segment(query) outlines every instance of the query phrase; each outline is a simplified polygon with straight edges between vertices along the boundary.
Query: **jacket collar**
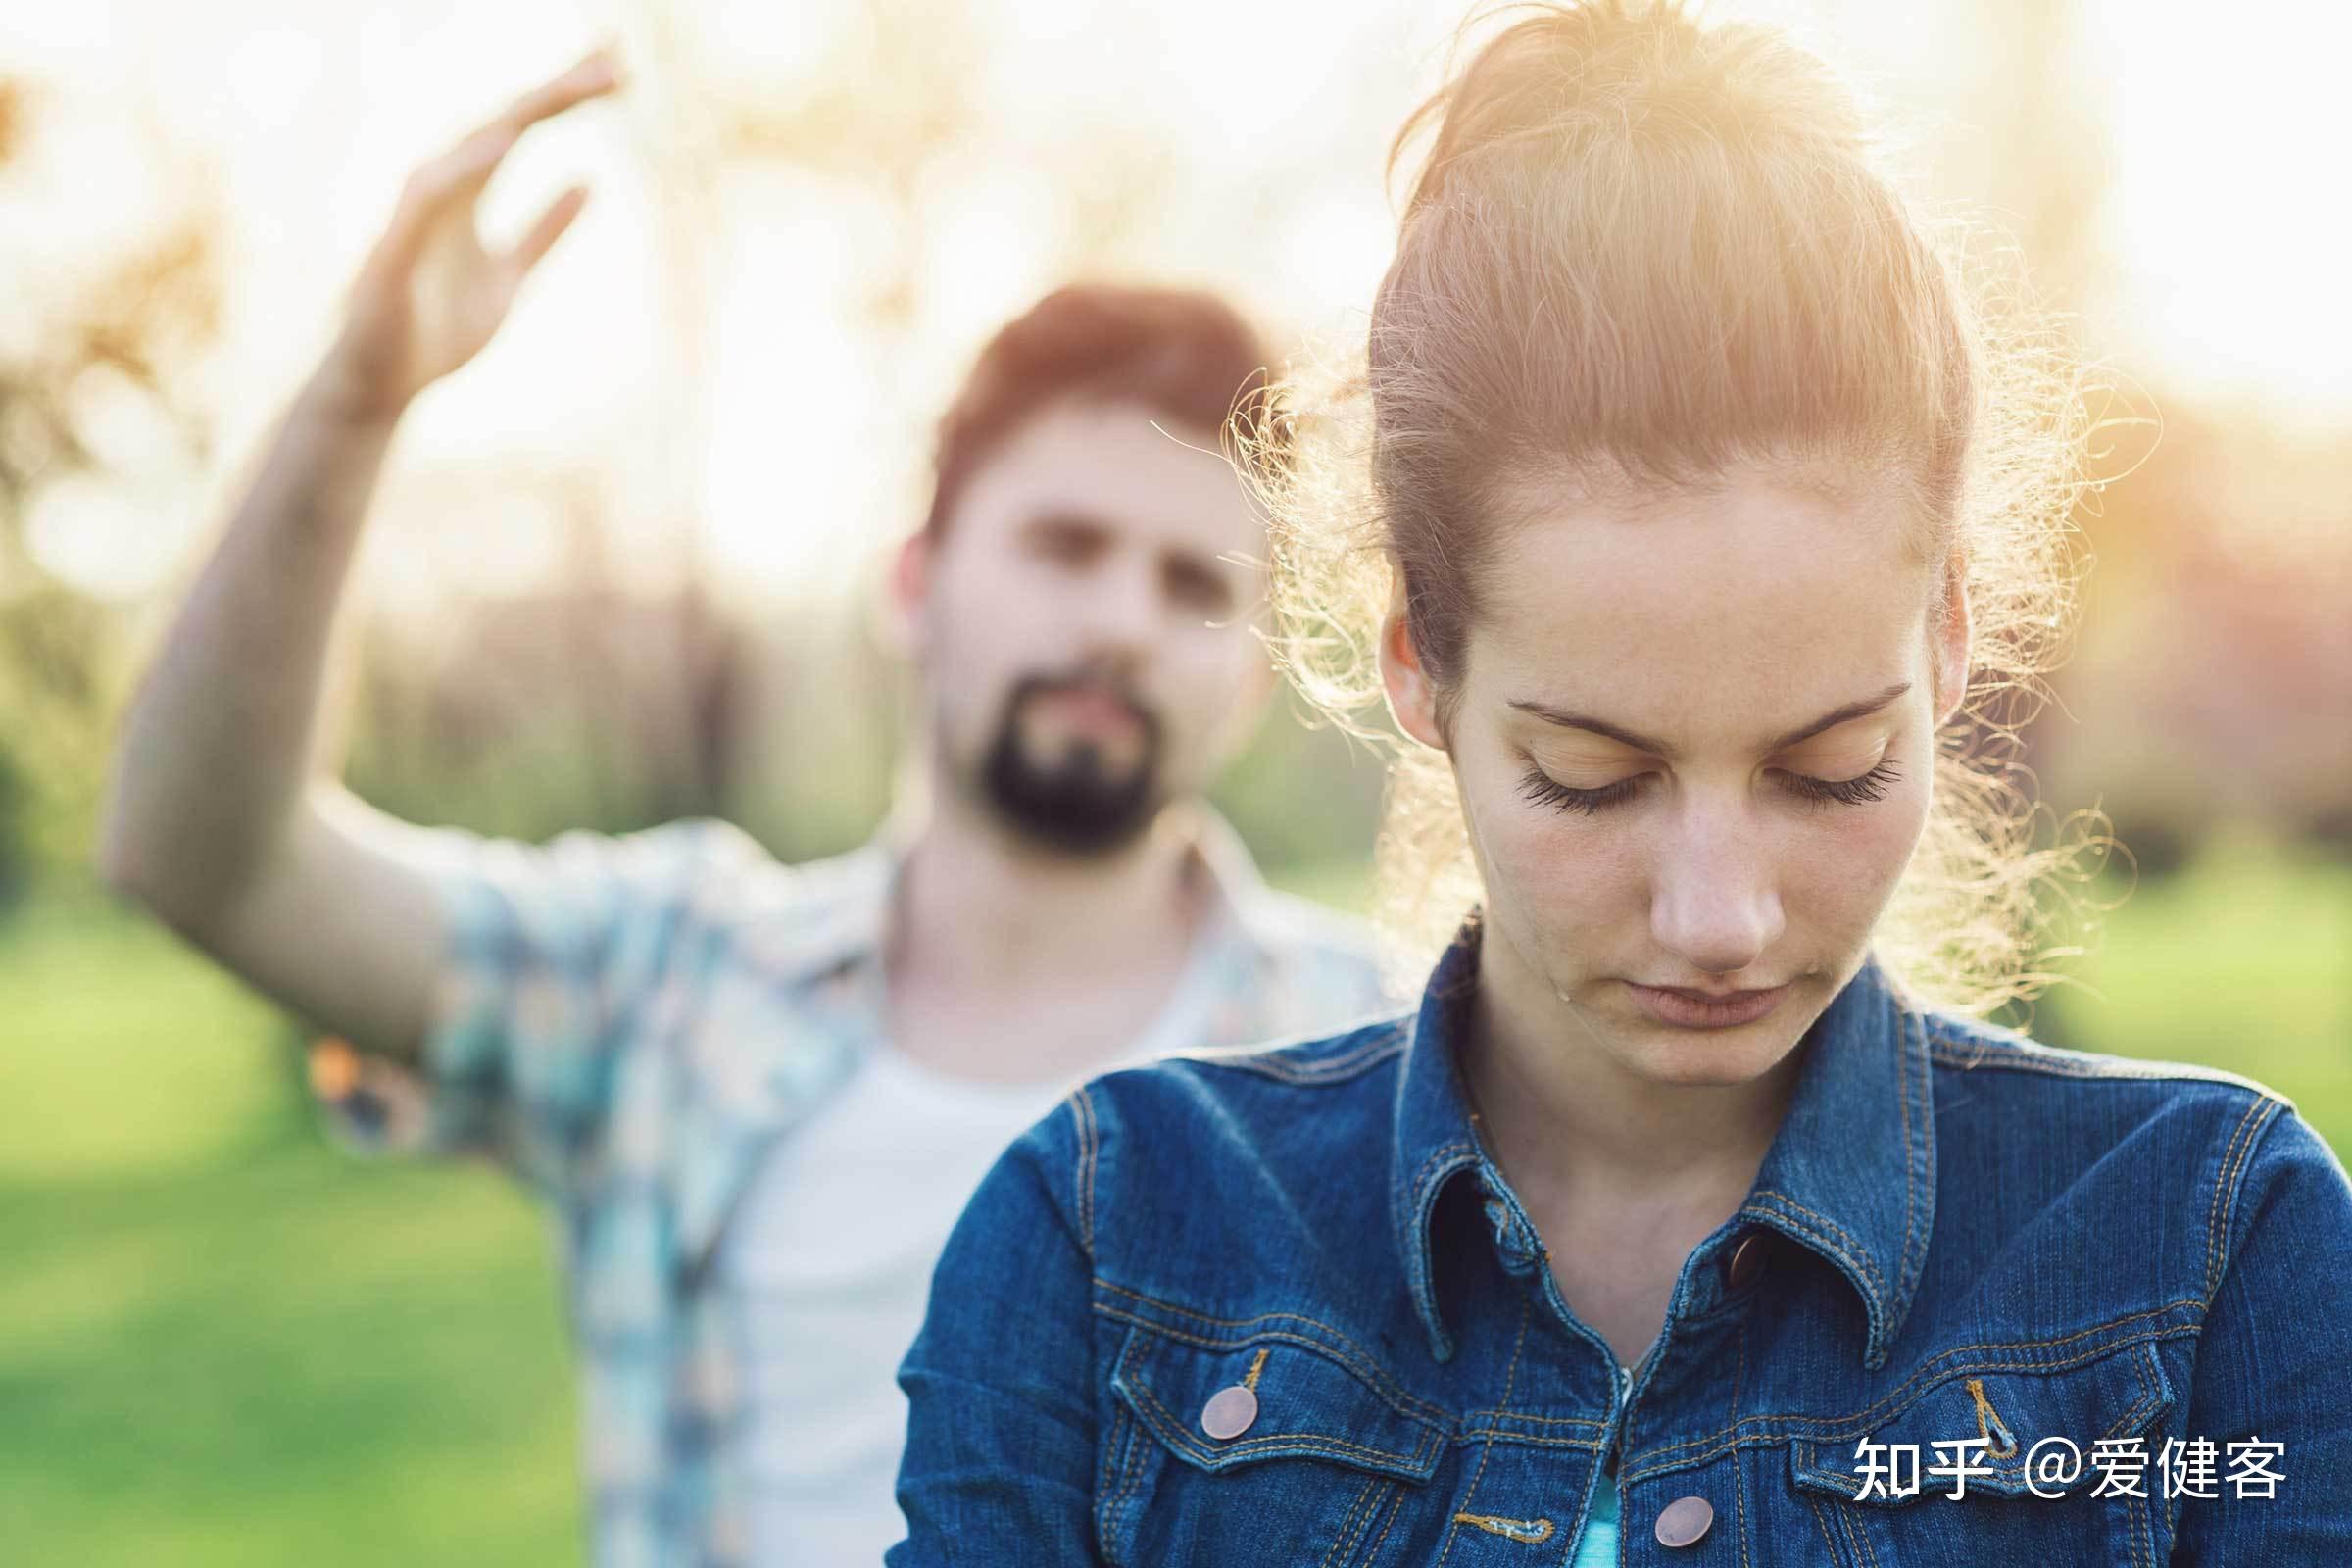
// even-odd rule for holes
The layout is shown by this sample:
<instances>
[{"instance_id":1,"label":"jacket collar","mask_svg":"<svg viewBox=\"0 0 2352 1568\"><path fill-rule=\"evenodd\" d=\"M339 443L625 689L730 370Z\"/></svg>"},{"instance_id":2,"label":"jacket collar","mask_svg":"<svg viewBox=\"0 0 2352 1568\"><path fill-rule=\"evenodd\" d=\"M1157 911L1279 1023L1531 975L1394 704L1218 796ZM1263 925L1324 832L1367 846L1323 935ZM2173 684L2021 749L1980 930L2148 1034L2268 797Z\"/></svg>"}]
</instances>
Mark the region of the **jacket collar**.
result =
<instances>
[{"instance_id":1,"label":"jacket collar","mask_svg":"<svg viewBox=\"0 0 2352 1568\"><path fill-rule=\"evenodd\" d=\"M1882 1367L1908 1312L1926 1256L1935 1209L1935 1156L1929 1063L1924 1023L1873 958L1841 990L1807 1032L1791 1103L1737 1218L1774 1231L1822 1257L1856 1290L1866 1313L1865 1367ZM1479 928L1474 917L1442 957L1424 991L1398 1083L1394 1122L1391 1206L1407 1289L1438 1359L1450 1359L1453 1346L1434 1292L1432 1225L1440 1196L1453 1177L1473 1169L1493 1191L1508 1189L1473 1132L1455 1059L1478 971Z\"/></svg>"}]
</instances>

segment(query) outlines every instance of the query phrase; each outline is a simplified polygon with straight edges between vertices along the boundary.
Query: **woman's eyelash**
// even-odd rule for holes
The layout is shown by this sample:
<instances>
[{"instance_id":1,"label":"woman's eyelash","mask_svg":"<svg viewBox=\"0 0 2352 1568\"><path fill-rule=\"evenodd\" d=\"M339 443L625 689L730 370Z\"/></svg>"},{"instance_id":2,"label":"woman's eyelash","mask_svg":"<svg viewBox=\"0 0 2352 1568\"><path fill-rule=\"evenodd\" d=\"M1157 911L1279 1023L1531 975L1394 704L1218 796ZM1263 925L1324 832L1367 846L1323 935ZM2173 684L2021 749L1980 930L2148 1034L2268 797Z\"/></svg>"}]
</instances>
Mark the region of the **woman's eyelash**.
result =
<instances>
[{"instance_id":1,"label":"woman's eyelash","mask_svg":"<svg viewBox=\"0 0 2352 1568\"><path fill-rule=\"evenodd\" d=\"M1537 768L1531 768L1521 783L1521 794L1535 803L1589 815L1633 797L1644 775L1638 774L1597 789L1580 789L1561 784ZM1866 773L1845 780L1825 780L1797 773L1784 773L1785 786L1802 798L1813 802L1857 805L1883 800L1888 787L1902 776L1891 762L1884 760Z\"/></svg>"},{"instance_id":2,"label":"woman's eyelash","mask_svg":"<svg viewBox=\"0 0 2352 1568\"><path fill-rule=\"evenodd\" d=\"M1800 795L1810 799L1848 805L1858 805L1883 799L1888 785L1899 780L1900 774L1889 761L1884 760L1864 774L1846 780L1831 781L1794 773L1785 775L1788 786Z\"/></svg>"},{"instance_id":3,"label":"woman's eyelash","mask_svg":"<svg viewBox=\"0 0 2352 1568\"><path fill-rule=\"evenodd\" d=\"M1536 803L1590 815L1605 807L1630 798L1636 791L1642 775L1636 775L1597 789L1579 789L1561 784L1538 768L1531 768L1521 783L1521 793Z\"/></svg>"}]
</instances>

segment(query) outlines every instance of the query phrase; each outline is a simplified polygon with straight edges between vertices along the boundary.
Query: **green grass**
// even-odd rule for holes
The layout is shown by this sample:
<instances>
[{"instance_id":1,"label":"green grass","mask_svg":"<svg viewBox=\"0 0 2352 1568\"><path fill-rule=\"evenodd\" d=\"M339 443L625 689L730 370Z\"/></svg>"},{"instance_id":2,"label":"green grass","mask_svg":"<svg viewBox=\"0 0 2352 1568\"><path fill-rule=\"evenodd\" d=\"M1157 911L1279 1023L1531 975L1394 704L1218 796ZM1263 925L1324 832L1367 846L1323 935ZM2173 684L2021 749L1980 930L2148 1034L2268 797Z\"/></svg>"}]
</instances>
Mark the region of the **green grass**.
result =
<instances>
[{"instance_id":1,"label":"green grass","mask_svg":"<svg viewBox=\"0 0 2352 1568\"><path fill-rule=\"evenodd\" d=\"M2067 971L2079 980L2048 993L2038 1008L2035 1033L2056 1043L2122 1054L2214 1065L2251 1077L2288 1097L2340 1153L2352 1150L2352 865L2254 840L2216 840L2180 874L2135 889L2110 916L2088 958Z\"/></svg>"},{"instance_id":2,"label":"green grass","mask_svg":"<svg viewBox=\"0 0 2352 1568\"><path fill-rule=\"evenodd\" d=\"M549 1240L522 1198L490 1170L365 1165L327 1148L301 1105L283 1025L271 1010L153 928L71 890L36 901L0 929L0 1564L269 1568L273 1565L561 1564L579 1560L572 1395ZM2200 1061L2255 1076L2293 1098L2339 1150L2352 1146L2352 866L2301 864L2285 851L2221 846L2177 878L2141 889L2112 916L2098 955L2041 1007L2042 1034L2087 1049ZM1278 880L1341 904L1361 904L1360 870L1306 867Z\"/></svg>"},{"instance_id":3,"label":"green grass","mask_svg":"<svg viewBox=\"0 0 2352 1568\"><path fill-rule=\"evenodd\" d=\"M557 1564L579 1559L570 1383L549 1243L529 1206L491 1171L459 1167L368 1167L334 1152L314 1134L295 1092L284 1027L270 1010L152 928L71 895L31 906L0 938L0 1561L32 1565Z\"/></svg>"}]
</instances>

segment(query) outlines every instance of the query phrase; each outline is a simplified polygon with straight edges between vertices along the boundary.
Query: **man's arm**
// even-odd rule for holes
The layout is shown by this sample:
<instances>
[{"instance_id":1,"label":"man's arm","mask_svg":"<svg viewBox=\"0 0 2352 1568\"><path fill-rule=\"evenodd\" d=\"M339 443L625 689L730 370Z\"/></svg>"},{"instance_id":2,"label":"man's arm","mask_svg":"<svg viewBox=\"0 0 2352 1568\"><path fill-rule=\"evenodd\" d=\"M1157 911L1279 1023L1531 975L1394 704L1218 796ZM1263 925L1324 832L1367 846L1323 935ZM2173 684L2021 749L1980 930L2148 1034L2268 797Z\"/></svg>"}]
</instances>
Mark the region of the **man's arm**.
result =
<instances>
[{"instance_id":1,"label":"man's arm","mask_svg":"<svg viewBox=\"0 0 2352 1568\"><path fill-rule=\"evenodd\" d=\"M510 252L485 252L474 231L475 201L505 155L530 125L615 87L611 64L595 56L534 91L411 177L392 220L359 274L341 335L281 420L256 477L169 632L131 706L113 771L98 850L102 875L258 987L368 1048L412 1055L419 1045L446 937L426 867L426 836L368 808L313 769L320 694L335 613L381 465L399 417L421 389L468 362L498 329L523 278L579 213L585 191L562 195Z\"/></svg>"}]
</instances>

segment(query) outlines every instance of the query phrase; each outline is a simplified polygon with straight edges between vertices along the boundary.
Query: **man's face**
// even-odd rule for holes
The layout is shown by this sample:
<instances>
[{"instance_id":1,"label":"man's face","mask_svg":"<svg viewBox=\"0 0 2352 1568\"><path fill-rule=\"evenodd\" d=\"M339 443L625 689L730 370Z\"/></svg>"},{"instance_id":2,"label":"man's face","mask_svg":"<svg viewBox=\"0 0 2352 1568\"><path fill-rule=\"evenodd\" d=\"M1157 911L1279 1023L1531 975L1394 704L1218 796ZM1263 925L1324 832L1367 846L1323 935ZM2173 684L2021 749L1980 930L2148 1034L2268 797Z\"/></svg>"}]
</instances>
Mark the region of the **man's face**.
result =
<instances>
[{"instance_id":1,"label":"man's face","mask_svg":"<svg viewBox=\"0 0 2352 1568\"><path fill-rule=\"evenodd\" d=\"M946 783L1034 843L1075 854L1101 853L1133 840L1166 801L1200 789L1257 712L1271 676L1254 633L1262 597L1262 525L1211 434L1174 426L1136 404L1062 404L1036 415L977 468L939 539L916 542L898 580L913 632L934 750Z\"/></svg>"}]
</instances>

